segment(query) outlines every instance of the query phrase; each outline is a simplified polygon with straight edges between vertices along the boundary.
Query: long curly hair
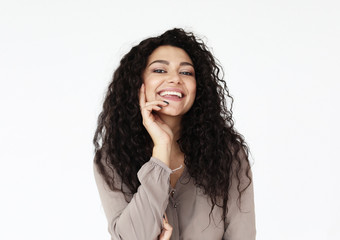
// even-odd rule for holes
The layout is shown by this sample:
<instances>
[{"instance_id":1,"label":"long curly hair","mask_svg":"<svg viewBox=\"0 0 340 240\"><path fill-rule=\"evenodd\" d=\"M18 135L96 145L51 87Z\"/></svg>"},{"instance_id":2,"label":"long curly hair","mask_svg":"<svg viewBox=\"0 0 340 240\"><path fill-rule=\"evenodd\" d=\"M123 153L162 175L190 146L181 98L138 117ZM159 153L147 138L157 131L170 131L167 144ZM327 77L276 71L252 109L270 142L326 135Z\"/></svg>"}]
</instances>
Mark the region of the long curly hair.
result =
<instances>
[{"instance_id":1,"label":"long curly hair","mask_svg":"<svg viewBox=\"0 0 340 240\"><path fill-rule=\"evenodd\" d=\"M195 68L196 84L196 96L193 106L182 118L182 130L180 138L177 142L185 156L184 162L190 175L194 180L196 186L202 188L204 193L210 197L212 204L210 215L214 207L218 206L222 208L222 220L226 219L227 212L228 194L233 176L238 179L237 188L239 195L239 203L242 194L251 183L250 167L248 159L249 149L242 135L235 130L232 115L233 98L229 93L226 83L223 79L223 70L203 42L190 32L186 32L182 29L176 28L168 31L157 37L153 37L143 40L122 58L119 66L114 73L112 81L109 85L103 105L103 109L98 118L98 124L93 141L95 148L95 156L94 160L100 173L112 191L118 190L123 192L126 198L136 193L140 183L137 177L137 173L144 163L148 162L152 154L153 143L151 138L142 123L142 117L140 111L138 93L143 82L142 74L146 66L148 58L157 47L167 45L181 48L189 55ZM121 179L121 184L117 185L115 181L116 173ZM228 99L230 99L230 109L228 109Z\"/></svg>"}]
</instances>

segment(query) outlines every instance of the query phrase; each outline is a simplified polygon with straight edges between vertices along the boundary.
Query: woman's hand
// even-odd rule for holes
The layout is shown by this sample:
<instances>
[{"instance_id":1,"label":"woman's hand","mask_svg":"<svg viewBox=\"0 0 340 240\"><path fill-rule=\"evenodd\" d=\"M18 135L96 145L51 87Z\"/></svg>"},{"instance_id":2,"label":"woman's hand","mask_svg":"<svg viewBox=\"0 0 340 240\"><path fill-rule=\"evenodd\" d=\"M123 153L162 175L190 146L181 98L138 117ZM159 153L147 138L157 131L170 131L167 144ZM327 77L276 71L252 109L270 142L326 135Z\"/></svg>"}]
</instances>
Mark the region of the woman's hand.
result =
<instances>
[{"instance_id":1,"label":"woman's hand","mask_svg":"<svg viewBox=\"0 0 340 240\"><path fill-rule=\"evenodd\" d=\"M168 220L166 214L164 214L163 221L163 228L161 234L159 236L158 240L170 240L170 236L171 238L173 228L172 227L168 222Z\"/></svg>"},{"instance_id":2,"label":"woman's hand","mask_svg":"<svg viewBox=\"0 0 340 240\"><path fill-rule=\"evenodd\" d=\"M147 130L151 137L155 145L162 145L171 143L173 136L173 134L169 126L164 123L160 118L156 112L160 111L164 107L168 106L168 103L161 101L154 101L146 102L145 89L144 83L140 89L140 93L139 96L141 112L143 120L143 125Z\"/></svg>"},{"instance_id":3,"label":"woman's hand","mask_svg":"<svg viewBox=\"0 0 340 240\"><path fill-rule=\"evenodd\" d=\"M168 125L161 120L157 113L159 111L164 107L168 106L168 103L161 101L154 101L146 102L145 89L144 83L140 89L139 97L141 113L143 120L143 124L146 129L150 135L154 143L153 156L159 159L165 163L169 166L169 160L171 145L173 139L173 135L172 131Z\"/></svg>"}]
</instances>

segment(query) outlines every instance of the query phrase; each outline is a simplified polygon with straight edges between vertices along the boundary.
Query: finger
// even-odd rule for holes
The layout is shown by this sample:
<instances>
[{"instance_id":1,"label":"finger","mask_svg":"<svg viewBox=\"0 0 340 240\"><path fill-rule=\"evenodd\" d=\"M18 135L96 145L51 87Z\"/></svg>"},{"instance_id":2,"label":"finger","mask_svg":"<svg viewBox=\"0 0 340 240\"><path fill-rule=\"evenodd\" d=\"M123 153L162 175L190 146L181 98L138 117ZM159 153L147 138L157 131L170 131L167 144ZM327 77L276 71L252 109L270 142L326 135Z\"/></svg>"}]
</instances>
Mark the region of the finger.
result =
<instances>
[{"instance_id":1,"label":"finger","mask_svg":"<svg viewBox=\"0 0 340 240\"><path fill-rule=\"evenodd\" d=\"M145 127L153 122L157 121L156 112L161 111L162 109L161 107L157 106L147 106L149 107L144 107L141 111L142 118L143 120L143 124Z\"/></svg>"},{"instance_id":2,"label":"finger","mask_svg":"<svg viewBox=\"0 0 340 240\"><path fill-rule=\"evenodd\" d=\"M154 109L155 111L159 111L163 108L161 106L155 105L152 105L148 106L144 106L142 110L144 111L141 111L145 113L145 110L147 113L151 113Z\"/></svg>"},{"instance_id":3,"label":"finger","mask_svg":"<svg viewBox=\"0 0 340 240\"><path fill-rule=\"evenodd\" d=\"M166 213L164 213L164 218L165 216L166 223L168 223L168 219Z\"/></svg>"},{"instance_id":4,"label":"finger","mask_svg":"<svg viewBox=\"0 0 340 240\"><path fill-rule=\"evenodd\" d=\"M143 83L140 89L139 94L139 102L141 107L144 107L145 105L146 100L145 97L145 88L144 83Z\"/></svg>"},{"instance_id":5,"label":"finger","mask_svg":"<svg viewBox=\"0 0 340 240\"><path fill-rule=\"evenodd\" d=\"M166 223L164 227L163 232L164 232L163 239L168 240L169 240L172 234L173 229L171 225L167 223Z\"/></svg>"},{"instance_id":6,"label":"finger","mask_svg":"<svg viewBox=\"0 0 340 240\"><path fill-rule=\"evenodd\" d=\"M164 234L165 236L165 231L164 228L158 238L158 240L167 240L167 238L165 238ZM168 237L168 239L169 239L169 238Z\"/></svg>"},{"instance_id":7,"label":"finger","mask_svg":"<svg viewBox=\"0 0 340 240\"><path fill-rule=\"evenodd\" d=\"M171 225L170 224L165 222L164 225L163 229L164 228L166 231L172 232L173 229Z\"/></svg>"},{"instance_id":8,"label":"finger","mask_svg":"<svg viewBox=\"0 0 340 240\"><path fill-rule=\"evenodd\" d=\"M164 216L163 214L162 225L162 230L160 235L159 236L158 240L164 240L165 238L164 237L165 231L164 227L165 221Z\"/></svg>"},{"instance_id":9,"label":"finger","mask_svg":"<svg viewBox=\"0 0 340 240\"><path fill-rule=\"evenodd\" d=\"M166 106L170 103L162 101L161 101L149 101L151 102L147 102L146 101L145 106L153 105L157 105Z\"/></svg>"},{"instance_id":10,"label":"finger","mask_svg":"<svg viewBox=\"0 0 340 240\"><path fill-rule=\"evenodd\" d=\"M165 214L163 214L162 223L162 228L164 231L164 225L167 224L168 224L168 222L166 218Z\"/></svg>"},{"instance_id":11,"label":"finger","mask_svg":"<svg viewBox=\"0 0 340 240\"><path fill-rule=\"evenodd\" d=\"M169 240L172 234L173 229L171 225L165 222L165 220L163 217L163 226L161 234L159 236L159 240Z\"/></svg>"}]
</instances>

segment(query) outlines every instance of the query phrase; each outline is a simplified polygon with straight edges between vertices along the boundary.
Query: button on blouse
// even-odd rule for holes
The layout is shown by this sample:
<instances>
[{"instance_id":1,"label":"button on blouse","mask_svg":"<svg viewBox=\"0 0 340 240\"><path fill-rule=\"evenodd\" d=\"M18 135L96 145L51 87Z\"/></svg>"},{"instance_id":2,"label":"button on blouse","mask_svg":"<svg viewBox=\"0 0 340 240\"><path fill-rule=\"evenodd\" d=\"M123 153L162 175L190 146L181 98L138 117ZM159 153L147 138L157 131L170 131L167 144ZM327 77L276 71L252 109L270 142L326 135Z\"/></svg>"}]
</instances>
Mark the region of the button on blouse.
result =
<instances>
[{"instance_id":1,"label":"button on blouse","mask_svg":"<svg viewBox=\"0 0 340 240\"><path fill-rule=\"evenodd\" d=\"M173 228L171 240L187 239L204 240L208 239L211 240L254 240L256 234L253 189L252 183L247 189L242 197L241 211L237 205L238 191L234 180L229 192L228 209L227 217L226 221L221 221L222 208L215 206L209 221L209 215L211 208L211 202L209 196L203 194L203 190L194 185L194 181L185 168L174 189L170 186L170 174L174 173L168 166L158 159L151 157L149 161L142 166L138 173L138 178L141 184L137 192L130 197L126 201L122 192L110 190L94 165L94 173L101 200L108 223L108 229L112 239L125 239L152 240L157 239L162 229L162 220L164 212L166 212L169 223ZM119 184L121 180L119 176L115 176L115 182Z\"/></svg>"}]
</instances>

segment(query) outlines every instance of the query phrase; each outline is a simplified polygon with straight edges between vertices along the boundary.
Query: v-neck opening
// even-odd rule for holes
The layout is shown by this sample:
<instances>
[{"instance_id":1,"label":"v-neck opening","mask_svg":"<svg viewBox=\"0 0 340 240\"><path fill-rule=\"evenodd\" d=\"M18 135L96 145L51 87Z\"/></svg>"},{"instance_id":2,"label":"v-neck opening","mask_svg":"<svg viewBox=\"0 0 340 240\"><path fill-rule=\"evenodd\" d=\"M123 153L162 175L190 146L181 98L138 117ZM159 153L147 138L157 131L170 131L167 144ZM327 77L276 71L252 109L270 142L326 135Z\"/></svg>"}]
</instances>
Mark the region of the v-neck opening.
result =
<instances>
[{"instance_id":1,"label":"v-neck opening","mask_svg":"<svg viewBox=\"0 0 340 240\"><path fill-rule=\"evenodd\" d=\"M176 182L175 186L173 188L171 185L171 190L175 190L176 191L178 190L180 185L181 185L183 184L178 185L178 183L182 180L183 180L184 177L187 173L187 169L185 165L183 163L183 169L184 167L183 171L181 175Z\"/></svg>"}]
</instances>

